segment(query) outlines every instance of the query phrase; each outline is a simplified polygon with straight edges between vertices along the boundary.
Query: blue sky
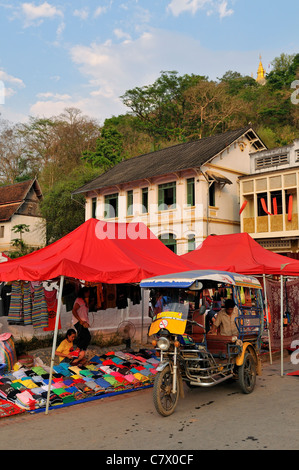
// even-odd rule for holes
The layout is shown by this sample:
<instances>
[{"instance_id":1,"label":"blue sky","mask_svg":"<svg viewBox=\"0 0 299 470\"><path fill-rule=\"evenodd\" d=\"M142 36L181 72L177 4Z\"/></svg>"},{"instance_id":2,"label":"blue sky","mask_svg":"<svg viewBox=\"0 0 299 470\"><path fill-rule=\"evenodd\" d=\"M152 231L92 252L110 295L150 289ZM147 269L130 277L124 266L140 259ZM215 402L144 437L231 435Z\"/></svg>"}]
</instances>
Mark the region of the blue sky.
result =
<instances>
[{"instance_id":1,"label":"blue sky","mask_svg":"<svg viewBox=\"0 0 299 470\"><path fill-rule=\"evenodd\" d=\"M175 70L180 74L190 73L206 75L212 80L222 76L226 71L231 70L256 77L260 53L266 71L271 70L271 61L283 52L288 54L299 53L298 34L299 0L191 0L117 0L23 1L0 0L0 79L5 89L5 99L0 100L1 118L14 122L24 122L31 116L51 116L60 114L67 107L78 107L83 113L98 120L101 125L107 117L127 112L119 97L128 89L153 83L163 70Z\"/></svg>"}]
</instances>

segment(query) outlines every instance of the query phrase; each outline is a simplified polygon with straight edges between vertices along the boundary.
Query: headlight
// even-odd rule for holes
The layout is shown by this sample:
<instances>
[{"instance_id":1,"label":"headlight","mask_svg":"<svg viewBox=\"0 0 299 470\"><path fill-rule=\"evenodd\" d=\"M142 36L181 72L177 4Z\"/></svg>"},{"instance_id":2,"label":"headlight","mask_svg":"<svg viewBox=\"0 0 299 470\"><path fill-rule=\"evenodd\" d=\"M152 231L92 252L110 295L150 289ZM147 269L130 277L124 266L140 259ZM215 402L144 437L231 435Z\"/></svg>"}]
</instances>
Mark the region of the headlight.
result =
<instances>
[{"instance_id":1,"label":"headlight","mask_svg":"<svg viewBox=\"0 0 299 470\"><path fill-rule=\"evenodd\" d=\"M167 338L163 337L162 337L158 339L157 343L157 347L163 351L167 351L168 350L170 346L170 342Z\"/></svg>"}]
</instances>

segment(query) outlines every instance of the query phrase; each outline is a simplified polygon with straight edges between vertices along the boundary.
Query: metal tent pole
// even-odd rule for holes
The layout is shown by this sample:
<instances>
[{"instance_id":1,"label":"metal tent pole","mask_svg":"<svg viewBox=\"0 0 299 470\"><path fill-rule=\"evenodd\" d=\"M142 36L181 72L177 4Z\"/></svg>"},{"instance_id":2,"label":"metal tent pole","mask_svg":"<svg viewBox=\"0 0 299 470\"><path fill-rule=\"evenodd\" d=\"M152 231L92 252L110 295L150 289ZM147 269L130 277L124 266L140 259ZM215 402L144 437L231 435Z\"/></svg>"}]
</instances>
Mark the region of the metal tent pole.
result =
<instances>
[{"instance_id":1,"label":"metal tent pole","mask_svg":"<svg viewBox=\"0 0 299 470\"><path fill-rule=\"evenodd\" d=\"M283 376L283 277L281 274L281 313L280 311L281 315L281 376Z\"/></svg>"},{"instance_id":2,"label":"metal tent pole","mask_svg":"<svg viewBox=\"0 0 299 470\"><path fill-rule=\"evenodd\" d=\"M51 363L50 368L50 372L48 388L47 396L46 409L45 414L48 414L50 394L52 381L53 371L55 356L57 340L59 322L61 310L62 302L62 294L64 282L64 277L63 274L60 278L60 283L58 301L56 317L55 324L54 334L52 348Z\"/></svg>"},{"instance_id":3,"label":"metal tent pole","mask_svg":"<svg viewBox=\"0 0 299 470\"><path fill-rule=\"evenodd\" d=\"M270 360L270 364L272 364L272 354L271 341L269 325L268 305L267 293L266 284L266 277L264 273L263 275L264 292L265 298L266 317L267 318L268 332L269 351Z\"/></svg>"}]
</instances>

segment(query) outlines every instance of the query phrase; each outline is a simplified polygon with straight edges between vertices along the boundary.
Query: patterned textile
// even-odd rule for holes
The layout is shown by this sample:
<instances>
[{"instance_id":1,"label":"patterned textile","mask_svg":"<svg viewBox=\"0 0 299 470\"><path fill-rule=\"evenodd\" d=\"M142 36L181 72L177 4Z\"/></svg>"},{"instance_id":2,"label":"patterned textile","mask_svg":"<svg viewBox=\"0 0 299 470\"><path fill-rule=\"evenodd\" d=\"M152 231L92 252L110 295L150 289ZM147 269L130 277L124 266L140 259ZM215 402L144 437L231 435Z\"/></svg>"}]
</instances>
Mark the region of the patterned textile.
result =
<instances>
[{"instance_id":1,"label":"patterned textile","mask_svg":"<svg viewBox=\"0 0 299 470\"><path fill-rule=\"evenodd\" d=\"M8 334L2 334L4 335L0 335L0 363L2 364L6 364L8 371L12 370L13 366L17 360L17 359L13 338Z\"/></svg>"},{"instance_id":2,"label":"patterned textile","mask_svg":"<svg viewBox=\"0 0 299 470\"><path fill-rule=\"evenodd\" d=\"M50 291L44 290L45 301L46 301L48 312L48 326L44 328L44 331L54 331L55 327L57 308L58 303L57 296L57 291L58 290L54 289ZM61 329L61 321L59 318L59 323L58 328Z\"/></svg>"},{"instance_id":3,"label":"patterned textile","mask_svg":"<svg viewBox=\"0 0 299 470\"><path fill-rule=\"evenodd\" d=\"M47 306L44 295L44 290L42 284L34 286L34 295L32 307L32 323L34 328L41 328L48 327L48 311Z\"/></svg>"},{"instance_id":4,"label":"patterned textile","mask_svg":"<svg viewBox=\"0 0 299 470\"><path fill-rule=\"evenodd\" d=\"M32 302L31 287L30 283L24 283L23 288L23 303L24 321L24 325L31 325L32 323Z\"/></svg>"},{"instance_id":5,"label":"patterned textile","mask_svg":"<svg viewBox=\"0 0 299 470\"><path fill-rule=\"evenodd\" d=\"M11 298L8 316L8 321L15 323L23 324L23 305L22 292L21 283L17 281L13 281L11 285L12 289L11 290Z\"/></svg>"},{"instance_id":6,"label":"patterned textile","mask_svg":"<svg viewBox=\"0 0 299 470\"><path fill-rule=\"evenodd\" d=\"M280 348L281 340L281 294L280 281L275 281L266 279L266 283L267 295L270 309L271 319L269 326L271 337L271 344L273 348ZM292 280L286 282L287 290L288 307L291 315L291 323L287 327L283 327L283 347L286 348L291 346L292 341L299 339L299 317L298 313L299 309L299 280ZM284 312L286 309L286 298L285 287L284 290Z\"/></svg>"}]
</instances>

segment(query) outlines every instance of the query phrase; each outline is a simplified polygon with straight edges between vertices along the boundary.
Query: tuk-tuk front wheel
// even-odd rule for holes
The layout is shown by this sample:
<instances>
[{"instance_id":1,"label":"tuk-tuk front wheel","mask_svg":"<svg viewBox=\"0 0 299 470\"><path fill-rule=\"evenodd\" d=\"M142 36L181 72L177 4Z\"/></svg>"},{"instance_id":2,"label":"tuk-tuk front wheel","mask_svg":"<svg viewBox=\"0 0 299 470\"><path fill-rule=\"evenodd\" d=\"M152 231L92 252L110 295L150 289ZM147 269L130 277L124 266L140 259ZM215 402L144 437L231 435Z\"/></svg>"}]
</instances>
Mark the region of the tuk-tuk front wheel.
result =
<instances>
[{"instance_id":1,"label":"tuk-tuk front wheel","mask_svg":"<svg viewBox=\"0 0 299 470\"><path fill-rule=\"evenodd\" d=\"M166 366L161 372L158 372L155 378L153 390L153 399L155 407L159 414L163 416L167 416L171 415L174 411L177 405L179 397L179 383L178 378L176 384L176 392L172 394L172 388L173 376L171 373L170 367Z\"/></svg>"},{"instance_id":2,"label":"tuk-tuk front wheel","mask_svg":"<svg viewBox=\"0 0 299 470\"><path fill-rule=\"evenodd\" d=\"M256 364L254 358L250 352L246 352L244 356L244 360L242 365L238 367L238 382L243 393L248 394L254 390L256 382Z\"/></svg>"}]
</instances>

